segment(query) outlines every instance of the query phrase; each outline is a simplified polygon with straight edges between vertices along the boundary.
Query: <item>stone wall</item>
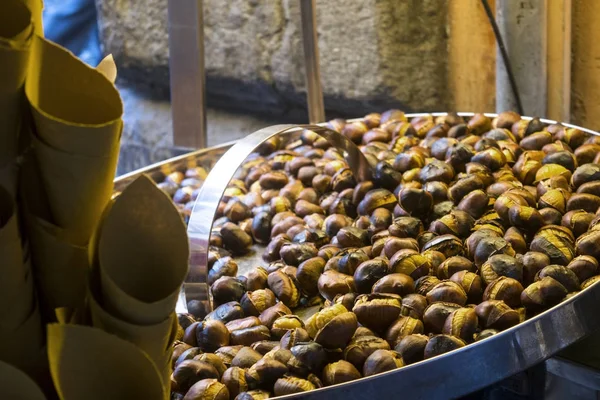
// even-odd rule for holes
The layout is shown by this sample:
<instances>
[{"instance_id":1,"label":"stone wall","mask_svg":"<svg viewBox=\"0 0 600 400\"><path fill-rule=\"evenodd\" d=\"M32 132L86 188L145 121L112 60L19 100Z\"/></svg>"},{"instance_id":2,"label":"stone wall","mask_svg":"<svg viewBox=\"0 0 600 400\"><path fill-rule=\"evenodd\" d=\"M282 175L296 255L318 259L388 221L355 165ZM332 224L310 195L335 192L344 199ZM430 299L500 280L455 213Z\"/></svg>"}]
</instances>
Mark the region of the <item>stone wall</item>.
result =
<instances>
[{"instance_id":1,"label":"stone wall","mask_svg":"<svg viewBox=\"0 0 600 400\"><path fill-rule=\"evenodd\" d=\"M407 110L443 110L450 106L447 81L447 62L446 3L438 0L317 0L317 13L323 89L328 116L355 116L374 110L397 106ZM293 119L305 113L304 73L298 0L204 0L204 9L208 105L214 107ZM122 81L145 86L155 98L168 99L168 61L167 0L98 0L101 34L106 53L114 53Z\"/></svg>"}]
</instances>

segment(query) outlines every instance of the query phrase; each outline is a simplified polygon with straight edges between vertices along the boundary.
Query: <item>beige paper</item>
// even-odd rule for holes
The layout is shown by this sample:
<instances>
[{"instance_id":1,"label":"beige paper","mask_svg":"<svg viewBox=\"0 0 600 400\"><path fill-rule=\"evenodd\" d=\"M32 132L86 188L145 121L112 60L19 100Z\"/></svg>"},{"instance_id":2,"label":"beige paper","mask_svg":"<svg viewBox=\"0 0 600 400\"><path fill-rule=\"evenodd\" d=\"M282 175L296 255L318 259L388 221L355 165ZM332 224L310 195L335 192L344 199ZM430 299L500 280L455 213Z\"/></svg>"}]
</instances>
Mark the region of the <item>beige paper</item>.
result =
<instances>
[{"instance_id":1,"label":"beige paper","mask_svg":"<svg viewBox=\"0 0 600 400\"><path fill-rule=\"evenodd\" d=\"M160 374L147 355L131 343L98 329L84 326L51 324L48 327L48 352L51 374L60 398L64 400L107 400L129 400L133 399L162 400L170 395L162 387Z\"/></svg>"},{"instance_id":2,"label":"beige paper","mask_svg":"<svg viewBox=\"0 0 600 400\"><path fill-rule=\"evenodd\" d=\"M16 161L8 161L5 165L0 167L0 187L4 188L10 193L12 197L16 197L17 189L17 185L18 167Z\"/></svg>"},{"instance_id":3,"label":"beige paper","mask_svg":"<svg viewBox=\"0 0 600 400\"><path fill-rule=\"evenodd\" d=\"M34 287L32 274L28 273L22 284L16 285L4 292L0 292L0 330L5 331L13 331L22 325L31 314L35 305L34 300Z\"/></svg>"},{"instance_id":4,"label":"beige paper","mask_svg":"<svg viewBox=\"0 0 600 400\"><path fill-rule=\"evenodd\" d=\"M59 151L88 157L112 157L121 134L123 107L118 91L103 73L89 66L61 47L42 38L33 39L31 66L25 86L26 95L32 109L37 133L40 140L49 146Z\"/></svg>"},{"instance_id":5,"label":"beige paper","mask_svg":"<svg viewBox=\"0 0 600 400\"><path fill-rule=\"evenodd\" d=\"M0 185L0 300L5 296L14 293L14 287L19 287L25 283L26 270L23 265L23 255L20 236L17 219L16 206L12 195ZM0 308L3 304L0 302Z\"/></svg>"},{"instance_id":6,"label":"beige paper","mask_svg":"<svg viewBox=\"0 0 600 400\"><path fill-rule=\"evenodd\" d=\"M117 75L117 70L115 62L112 54L108 54L97 66L96 69L104 75L111 83L115 82Z\"/></svg>"},{"instance_id":7,"label":"beige paper","mask_svg":"<svg viewBox=\"0 0 600 400\"><path fill-rule=\"evenodd\" d=\"M169 197L164 193L146 176L142 175L132 182L114 202L110 211L103 220L98 246L99 264L103 304L108 312L132 323L144 325L155 324L165 320L174 310L181 286L187 274L189 253L186 229L182 219Z\"/></svg>"},{"instance_id":8,"label":"beige paper","mask_svg":"<svg viewBox=\"0 0 600 400\"><path fill-rule=\"evenodd\" d=\"M44 338L42 328L40 315L36 307L23 324L15 330L11 331L0 329L0 361L7 362L21 369L31 375L36 375L39 370L43 370L43 354Z\"/></svg>"},{"instance_id":9,"label":"beige paper","mask_svg":"<svg viewBox=\"0 0 600 400\"><path fill-rule=\"evenodd\" d=\"M40 389L34 381L22 371L9 364L0 361L0 399L23 400L45 400L46 398Z\"/></svg>"},{"instance_id":10,"label":"beige paper","mask_svg":"<svg viewBox=\"0 0 600 400\"><path fill-rule=\"evenodd\" d=\"M67 232L48 221L50 212L44 200L45 194L38 178L33 160L27 159L21 170L21 178L20 195L23 200L23 212L30 242L32 259L41 301L42 312L46 320L53 321L55 316L54 308L67 307L73 311L84 306L89 265L86 246L70 243L67 237Z\"/></svg>"},{"instance_id":11,"label":"beige paper","mask_svg":"<svg viewBox=\"0 0 600 400\"><path fill-rule=\"evenodd\" d=\"M0 168L4 168L9 163L13 161L17 154L18 134L21 128L24 107L24 86L29 62L33 29L31 22L31 13L20 0L3 0L0 4Z\"/></svg>"},{"instance_id":12,"label":"beige paper","mask_svg":"<svg viewBox=\"0 0 600 400\"><path fill-rule=\"evenodd\" d=\"M34 136L33 141L34 153L37 159L43 186L47 194L48 204L56 224L65 230L69 242L82 245L86 244L99 220L103 210L110 199L118 154L118 144L116 142L112 157L86 157L60 152L46 145Z\"/></svg>"},{"instance_id":13,"label":"beige paper","mask_svg":"<svg viewBox=\"0 0 600 400\"><path fill-rule=\"evenodd\" d=\"M177 320L176 314L172 313L166 320L154 325L136 325L122 320L109 314L98 302L94 294L90 293L89 300L93 326L100 328L109 333L115 334L121 338L130 341L146 353L155 363L158 368L162 367L162 363L169 351L173 322Z\"/></svg>"},{"instance_id":14,"label":"beige paper","mask_svg":"<svg viewBox=\"0 0 600 400\"><path fill-rule=\"evenodd\" d=\"M31 19L32 19L36 35L42 37L44 36L43 27L42 15L43 7L43 0L20 0L28 7L31 12Z\"/></svg>"}]
</instances>

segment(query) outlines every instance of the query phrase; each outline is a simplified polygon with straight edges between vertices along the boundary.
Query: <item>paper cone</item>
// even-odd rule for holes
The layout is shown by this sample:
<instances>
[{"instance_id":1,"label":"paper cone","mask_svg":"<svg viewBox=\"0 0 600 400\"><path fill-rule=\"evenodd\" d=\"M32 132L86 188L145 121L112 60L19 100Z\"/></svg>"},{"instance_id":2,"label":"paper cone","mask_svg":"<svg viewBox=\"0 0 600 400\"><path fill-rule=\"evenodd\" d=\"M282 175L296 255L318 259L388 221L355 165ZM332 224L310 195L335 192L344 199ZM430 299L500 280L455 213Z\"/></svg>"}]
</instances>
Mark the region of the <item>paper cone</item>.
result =
<instances>
[{"instance_id":1,"label":"paper cone","mask_svg":"<svg viewBox=\"0 0 600 400\"><path fill-rule=\"evenodd\" d=\"M43 0L20 0L28 7L31 12L31 17L36 35L42 37L44 36L42 18Z\"/></svg>"},{"instance_id":2,"label":"paper cone","mask_svg":"<svg viewBox=\"0 0 600 400\"><path fill-rule=\"evenodd\" d=\"M170 395L163 389L159 372L145 353L129 342L95 328L73 325L49 324L48 329L48 352L51 374L60 398L64 400L77 400L81 399L92 400L129 400L134 399L163 400Z\"/></svg>"},{"instance_id":3,"label":"paper cone","mask_svg":"<svg viewBox=\"0 0 600 400\"><path fill-rule=\"evenodd\" d=\"M129 323L111 315L99 304L94 294L90 293L89 300L93 326L102 329L107 332L118 336L123 339L133 343L146 353L153 361L158 368L163 367L162 363L168 353L171 341L173 321L177 321L177 317L174 312L165 320L157 324L143 326Z\"/></svg>"},{"instance_id":4,"label":"paper cone","mask_svg":"<svg viewBox=\"0 0 600 400\"><path fill-rule=\"evenodd\" d=\"M48 204L56 225L64 229L70 242L82 245L87 244L92 232L99 220L103 210L110 199L118 154L118 143L116 143L111 157L87 157L70 154L58 151L41 142L36 136L32 137L34 153L38 163L43 186L47 194Z\"/></svg>"},{"instance_id":5,"label":"paper cone","mask_svg":"<svg viewBox=\"0 0 600 400\"><path fill-rule=\"evenodd\" d=\"M43 370L43 352L44 340L40 315L37 306L22 325L11 332L0 329L0 360L13 365L33 376L38 374L40 370Z\"/></svg>"},{"instance_id":6,"label":"paper cone","mask_svg":"<svg viewBox=\"0 0 600 400\"><path fill-rule=\"evenodd\" d=\"M14 291L13 288L24 284L25 280L26 270L23 266L23 254L21 246L21 241L18 226L15 203L11 194L0 185L0 301L4 295Z\"/></svg>"},{"instance_id":7,"label":"paper cone","mask_svg":"<svg viewBox=\"0 0 600 400\"><path fill-rule=\"evenodd\" d=\"M22 199L24 218L27 228L36 280L45 320L53 321L55 314L54 309L64 307L72 311L84 307L89 267L87 250L85 246L68 242L67 232L47 221L49 212L44 201L45 195L42 187L38 181L33 160L27 159L22 168L21 175L20 195Z\"/></svg>"},{"instance_id":8,"label":"paper cone","mask_svg":"<svg viewBox=\"0 0 600 400\"><path fill-rule=\"evenodd\" d=\"M182 219L168 196L164 193L146 176L140 176L126 188L116 200L102 223L98 247L100 276L103 304L108 312L132 323L143 325L157 324L166 319L174 310L181 286L187 274L189 252L186 230Z\"/></svg>"},{"instance_id":9,"label":"paper cone","mask_svg":"<svg viewBox=\"0 0 600 400\"><path fill-rule=\"evenodd\" d=\"M89 271L87 249L81 246L73 245L55 236L51 224L28 213L26 217L29 235L34 250L32 254L34 267L36 272L36 280L45 315L53 314L55 308L66 307L70 309L82 308L85 304L86 284Z\"/></svg>"},{"instance_id":10,"label":"paper cone","mask_svg":"<svg viewBox=\"0 0 600 400\"><path fill-rule=\"evenodd\" d=\"M97 66L96 69L104 75L111 83L115 82L117 75L117 69L112 54L108 54Z\"/></svg>"},{"instance_id":11,"label":"paper cone","mask_svg":"<svg viewBox=\"0 0 600 400\"><path fill-rule=\"evenodd\" d=\"M10 161L0 168L0 187L3 187L13 198L16 197L17 189L17 183L18 169L16 161Z\"/></svg>"},{"instance_id":12,"label":"paper cone","mask_svg":"<svg viewBox=\"0 0 600 400\"><path fill-rule=\"evenodd\" d=\"M23 118L24 106L24 85L27 74L27 69L29 62L33 30L31 22L31 14L27 7L19 0L5 0L0 3L0 167L2 168L14 160L17 154L18 136Z\"/></svg>"},{"instance_id":13,"label":"paper cone","mask_svg":"<svg viewBox=\"0 0 600 400\"><path fill-rule=\"evenodd\" d=\"M0 293L0 330L7 331L13 331L22 325L31 314L35 305L34 300L34 287L32 274L28 273L26 278L23 283L10 289L10 291Z\"/></svg>"},{"instance_id":14,"label":"paper cone","mask_svg":"<svg viewBox=\"0 0 600 400\"><path fill-rule=\"evenodd\" d=\"M33 39L31 66L25 86L27 98L32 108L37 134L41 140L49 146L59 151L82 156L97 157L102 156L112 158L121 134L123 107L118 91L103 73L87 65L63 48L42 38Z\"/></svg>"},{"instance_id":15,"label":"paper cone","mask_svg":"<svg viewBox=\"0 0 600 400\"><path fill-rule=\"evenodd\" d=\"M0 362L0 399L23 400L45 400L46 398L40 389L34 381L22 371L4 362Z\"/></svg>"}]
</instances>

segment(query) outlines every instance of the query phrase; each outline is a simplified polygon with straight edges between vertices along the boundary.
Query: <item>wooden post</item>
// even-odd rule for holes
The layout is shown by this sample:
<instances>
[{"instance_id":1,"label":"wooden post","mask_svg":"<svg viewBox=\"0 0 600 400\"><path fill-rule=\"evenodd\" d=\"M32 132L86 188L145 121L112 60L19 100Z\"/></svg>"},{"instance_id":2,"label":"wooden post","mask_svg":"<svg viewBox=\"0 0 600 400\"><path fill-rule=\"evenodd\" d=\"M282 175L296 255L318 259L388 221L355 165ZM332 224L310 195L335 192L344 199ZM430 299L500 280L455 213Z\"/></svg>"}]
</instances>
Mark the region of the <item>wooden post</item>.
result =
<instances>
[{"instance_id":1,"label":"wooden post","mask_svg":"<svg viewBox=\"0 0 600 400\"><path fill-rule=\"evenodd\" d=\"M496 54L494 50L495 42L493 32L480 0L454 0L448 2L449 22L449 56L450 60L449 69L449 82L453 96L454 109L460 111L485 112L493 112L495 108L495 70ZM490 4L493 10L495 0L491 0Z\"/></svg>"},{"instance_id":2,"label":"wooden post","mask_svg":"<svg viewBox=\"0 0 600 400\"><path fill-rule=\"evenodd\" d=\"M546 34L547 8L547 0L508 0L496 2L496 19L506 47L519 91L525 115L542 117L546 115L547 81L547 38ZM508 110L516 110L516 103L503 62L499 53L497 53L496 74L496 110L500 112Z\"/></svg>"},{"instance_id":3,"label":"wooden post","mask_svg":"<svg viewBox=\"0 0 600 400\"><path fill-rule=\"evenodd\" d=\"M547 84L548 92L547 115L549 118L566 122L570 120L571 96L571 29L572 7L571 0L553 0L548 2L547 29L548 46L547 49Z\"/></svg>"}]
</instances>

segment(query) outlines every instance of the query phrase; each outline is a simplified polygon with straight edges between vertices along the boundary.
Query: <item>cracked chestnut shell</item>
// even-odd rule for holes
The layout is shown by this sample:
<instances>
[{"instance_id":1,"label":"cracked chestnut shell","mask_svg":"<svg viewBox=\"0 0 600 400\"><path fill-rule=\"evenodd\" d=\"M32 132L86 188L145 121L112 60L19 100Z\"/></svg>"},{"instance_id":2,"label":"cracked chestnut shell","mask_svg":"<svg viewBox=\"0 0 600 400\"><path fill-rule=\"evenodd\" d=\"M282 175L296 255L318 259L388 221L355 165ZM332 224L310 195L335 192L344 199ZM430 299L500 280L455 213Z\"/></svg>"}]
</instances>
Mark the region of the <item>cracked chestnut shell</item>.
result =
<instances>
[{"instance_id":1,"label":"cracked chestnut shell","mask_svg":"<svg viewBox=\"0 0 600 400\"><path fill-rule=\"evenodd\" d=\"M298 316L294 315L284 315L274 320L271 326L271 334L274 339L281 339L286 332L298 328L304 328L304 322Z\"/></svg>"},{"instance_id":2,"label":"cracked chestnut shell","mask_svg":"<svg viewBox=\"0 0 600 400\"><path fill-rule=\"evenodd\" d=\"M268 327L262 325L255 326L241 329L231 332L230 338L232 345L238 345L249 346L256 342L270 339L270 332Z\"/></svg>"},{"instance_id":3,"label":"cracked chestnut shell","mask_svg":"<svg viewBox=\"0 0 600 400\"><path fill-rule=\"evenodd\" d=\"M548 265L538 272L535 277L534 281L538 281L542 279L547 276L553 278L566 288L568 292L574 292L580 290L580 281L576 274L569 268L564 266L558 265Z\"/></svg>"},{"instance_id":4,"label":"cracked chestnut shell","mask_svg":"<svg viewBox=\"0 0 600 400\"><path fill-rule=\"evenodd\" d=\"M227 387L216 379L204 379L194 384L187 392L184 399L189 400L194 400L198 399L207 400L228 400L230 395Z\"/></svg>"},{"instance_id":5,"label":"cracked chestnut shell","mask_svg":"<svg viewBox=\"0 0 600 400\"><path fill-rule=\"evenodd\" d=\"M520 321L520 317L518 312L512 309L502 300L488 300L481 303L475 307L475 311L479 319L480 324L483 328L502 330L507 329L519 323Z\"/></svg>"},{"instance_id":6,"label":"cracked chestnut shell","mask_svg":"<svg viewBox=\"0 0 600 400\"><path fill-rule=\"evenodd\" d=\"M401 315L410 317L418 319L422 319L424 310L428 306L426 297L421 295L412 293L407 295L402 298L402 302Z\"/></svg>"},{"instance_id":7,"label":"cracked chestnut shell","mask_svg":"<svg viewBox=\"0 0 600 400\"><path fill-rule=\"evenodd\" d=\"M389 350L390 348L389 344L384 339L374 336L360 336L353 339L344 350L343 355L344 359L354 365L360 371L368 357L374 352L378 350Z\"/></svg>"},{"instance_id":8,"label":"cracked chestnut shell","mask_svg":"<svg viewBox=\"0 0 600 400\"><path fill-rule=\"evenodd\" d=\"M218 379L219 377L218 371L210 364L202 361L192 360L185 360L176 367L171 375L171 390L181 393L187 393L194 384L204 379Z\"/></svg>"},{"instance_id":9,"label":"cracked chestnut shell","mask_svg":"<svg viewBox=\"0 0 600 400\"><path fill-rule=\"evenodd\" d=\"M325 267L326 261L320 257L313 257L301 263L298 267L296 274L296 279L302 292L303 292L309 295L316 295L318 291L317 283L319 278Z\"/></svg>"},{"instance_id":10,"label":"cracked chestnut shell","mask_svg":"<svg viewBox=\"0 0 600 400\"><path fill-rule=\"evenodd\" d=\"M415 280L421 277L428 275L431 269L431 263L427 258L413 250L403 249L394 254L389 262L389 269L390 273L402 273L409 276Z\"/></svg>"},{"instance_id":11,"label":"cracked chestnut shell","mask_svg":"<svg viewBox=\"0 0 600 400\"><path fill-rule=\"evenodd\" d=\"M520 296L524 289L520 282L512 278L501 276L488 284L483 294L483 300L502 300L509 306L515 308L521 306Z\"/></svg>"},{"instance_id":12,"label":"cracked chestnut shell","mask_svg":"<svg viewBox=\"0 0 600 400\"><path fill-rule=\"evenodd\" d=\"M282 396L290 394L305 392L316 389L316 386L308 380L293 376L285 376L276 380L274 387L274 392L275 396Z\"/></svg>"},{"instance_id":13,"label":"cracked chestnut shell","mask_svg":"<svg viewBox=\"0 0 600 400\"><path fill-rule=\"evenodd\" d=\"M450 280L460 285L463 289L467 295L467 302L471 304L478 304L481 300L483 295L484 287L483 281L479 275L475 273L466 270L462 270L455 273L450 277Z\"/></svg>"},{"instance_id":14,"label":"cracked chestnut shell","mask_svg":"<svg viewBox=\"0 0 600 400\"><path fill-rule=\"evenodd\" d=\"M399 353L402 358L404 363L407 365L421 361L424 359L424 351L429 339L428 335L418 334L413 334L406 336L395 346L394 350Z\"/></svg>"},{"instance_id":15,"label":"cracked chestnut shell","mask_svg":"<svg viewBox=\"0 0 600 400\"><path fill-rule=\"evenodd\" d=\"M292 314L291 310L282 302L279 302L274 305L270 307L265 310L259 315L259 319L261 323L270 329L272 325L275 320L282 316Z\"/></svg>"},{"instance_id":16,"label":"cracked chestnut shell","mask_svg":"<svg viewBox=\"0 0 600 400\"><path fill-rule=\"evenodd\" d=\"M325 386L329 386L351 381L357 379L361 378L360 372L350 363L344 360L341 360L336 362L332 363L326 365L322 373L322 381Z\"/></svg>"},{"instance_id":17,"label":"cracked chestnut shell","mask_svg":"<svg viewBox=\"0 0 600 400\"><path fill-rule=\"evenodd\" d=\"M573 235L569 229L561 226L549 225L540 229L535 236L530 245L530 250L537 251L544 253L549 257L552 264L566 265L575 257L575 250L573 246L574 239Z\"/></svg>"},{"instance_id":18,"label":"cracked chestnut shell","mask_svg":"<svg viewBox=\"0 0 600 400\"><path fill-rule=\"evenodd\" d=\"M459 338L450 335L446 335L442 334L431 337L424 349L424 359L431 358L457 349L465 346L467 344Z\"/></svg>"},{"instance_id":19,"label":"cracked chestnut shell","mask_svg":"<svg viewBox=\"0 0 600 400\"><path fill-rule=\"evenodd\" d=\"M394 294L374 293L372 294L363 294L358 296L355 301L352 310L356 316L360 324L377 332L381 332L387 328L391 323L397 319L401 311L401 298Z\"/></svg>"},{"instance_id":20,"label":"cracked chestnut shell","mask_svg":"<svg viewBox=\"0 0 600 400\"><path fill-rule=\"evenodd\" d=\"M371 260L366 261L360 264L356 269L353 276L356 289L358 293L369 293L378 281L386 276L389 268L387 259L380 257L376 257Z\"/></svg>"},{"instance_id":21,"label":"cracked chestnut shell","mask_svg":"<svg viewBox=\"0 0 600 400\"><path fill-rule=\"evenodd\" d=\"M226 386L231 396L237 396L241 393L248 391L248 385L246 381L245 372L244 368L236 367L229 367L223 374L220 382Z\"/></svg>"},{"instance_id":22,"label":"cracked chestnut shell","mask_svg":"<svg viewBox=\"0 0 600 400\"><path fill-rule=\"evenodd\" d=\"M352 276L344 274L334 270L327 270L321 274L318 280L318 289L320 294L326 299L332 301L336 295L349 293L355 291L354 280Z\"/></svg>"},{"instance_id":23,"label":"cracked chestnut shell","mask_svg":"<svg viewBox=\"0 0 600 400\"><path fill-rule=\"evenodd\" d=\"M372 285L372 293L392 293L400 296L404 296L414 292L415 291L414 280L410 276L399 273L392 273L394 274L384 275Z\"/></svg>"},{"instance_id":24,"label":"cracked chestnut shell","mask_svg":"<svg viewBox=\"0 0 600 400\"><path fill-rule=\"evenodd\" d=\"M405 365L401 355L394 351L385 349L380 349L375 351L368 357L364 363L362 370L365 377L396 369Z\"/></svg>"},{"instance_id":25,"label":"cracked chestnut shell","mask_svg":"<svg viewBox=\"0 0 600 400\"><path fill-rule=\"evenodd\" d=\"M289 307L294 308L297 306L300 298L300 294L296 284L291 277L281 270L277 270L277 271L270 273L268 277L268 285L270 289L282 303Z\"/></svg>"},{"instance_id":26,"label":"cracked chestnut shell","mask_svg":"<svg viewBox=\"0 0 600 400\"><path fill-rule=\"evenodd\" d=\"M405 316L400 316L397 320L392 323L384 333L383 338L389 343L391 347L395 347L399 342L402 338L408 335L419 333L419 334L424 333L424 327L423 322L417 319L411 317Z\"/></svg>"},{"instance_id":27,"label":"cracked chestnut shell","mask_svg":"<svg viewBox=\"0 0 600 400\"><path fill-rule=\"evenodd\" d=\"M521 302L528 311L535 312L540 312L557 304L568 294L567 290L563 285L553 278L549 276L546 276L541 279L529 285L521 294Z\"/></svg>"},{"instance_id":28,"label":"cracked chestnut shell","mask_svg":"<svg viewBox=\"0 0 600 400\"><path fill-rule=\"evenodd\" d=\"M436 274L439 279L448 279L457 272L462 271L468 271L472 272L476 270L474 264L468 259L464 257L460 256L453 256L448 258L441 263L436 270Z\"/></svg>"},{"instance_id":29,"label":"cracked chestnut shell","mask_svg":"<svg viewBox=\"0 0 600 400\"><path fill-rule=\"evenodd\" d=\"M447 280L445 281L441 281L437 284L430 290L426 294L427 301L431 304L437 302L442 302L453 303L461 305L465 305L467 301L467 295L462 286L452 281Z\"/></svg>"},{"instance_id":30,"label":"cracked chestnut shell","mask_svg":"<svg viewBox=\"0 0 600 400\"><path fill-rule=\"evenodd\" d=\"M478 319L474 309L472 308L459 308L451 313L446 319L442 331L445 334L452 335L459 338L468 343L473 341L475 332L477 331L478 325Z\"/></svg>"},{"instance_id":31,"label":"cracked chestnut shell","mask_svg":"<svg viewBox=\"0 0 600 400\"><path fill-rule=\"evenodd\" d=\"M574 258L567 266L570 270L574 272L581 283L592 277L596 275L598 270L598 261L594 257L583 255Z\"/></svg>"},{"instance_id":32,"label":"cracked chestnut shell","mask_svg":"<svg viewBox=\"0 0 600 400\"><path fill-rule=\"evenodd\" d=\"M252 316L257 316L265 310L270 307L274 306L276 301L275 294L271 290L267 289L261 289L250 292L246 292L241 299L240 302L245 315Z\"/></svg>"},{"instance_id":33,"label":"cracked chestnut shell","mask_svg":"<svg viewBox=\"0 0 600 400\"><path fill-rule=\"evenodd\" d=\"M485 283L489 285L492 281L497 279L502 276L510 277L520 282L523 280L523 265L517 258L504 254L497 254L491 256L481 267L481 276Z\"/></svg>"}]
</instances>

